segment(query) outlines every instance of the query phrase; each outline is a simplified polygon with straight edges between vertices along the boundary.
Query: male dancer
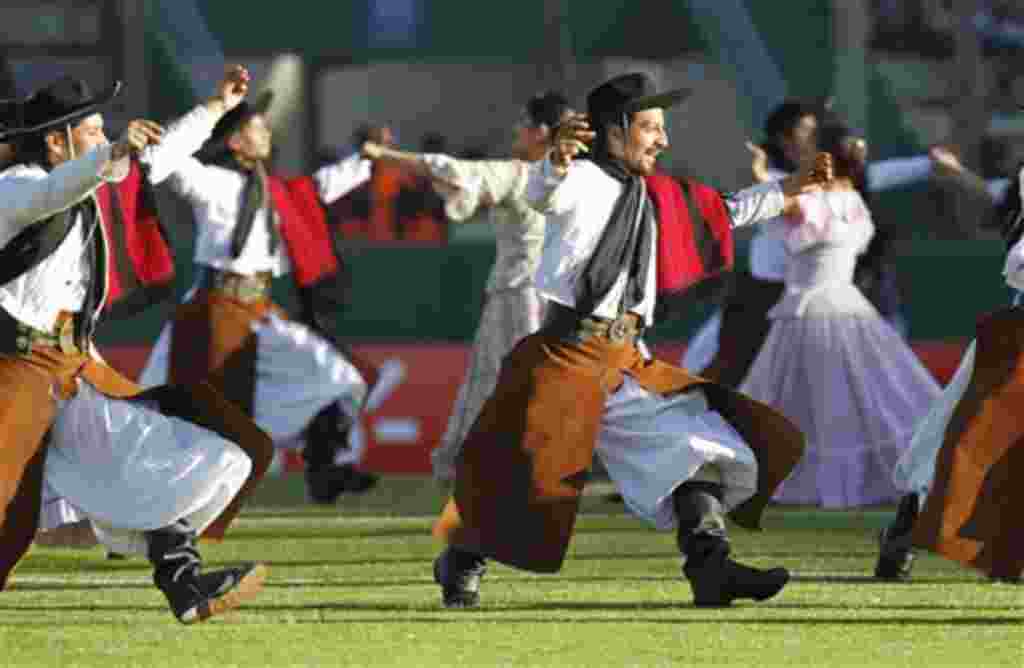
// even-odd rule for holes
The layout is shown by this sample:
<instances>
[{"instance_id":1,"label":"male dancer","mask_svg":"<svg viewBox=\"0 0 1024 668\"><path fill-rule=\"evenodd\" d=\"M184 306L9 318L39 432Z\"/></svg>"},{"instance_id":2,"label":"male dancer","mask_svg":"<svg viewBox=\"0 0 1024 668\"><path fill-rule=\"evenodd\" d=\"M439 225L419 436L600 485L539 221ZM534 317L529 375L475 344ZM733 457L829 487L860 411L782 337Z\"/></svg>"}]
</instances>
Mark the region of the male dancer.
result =
<instances>
[{"instance_id":1,"label":"male dancer","mask_svg":"<svg viewBox=\"0 0 1024 668\"><path fill-rule=\"evenodd\" d=\"M1003 233L1009 249L1003 273L1007 284L1017 292L1013 306L982 317L978 322L976 339L970 344L957 371L915 433L909 448L898 463L893 475L897 487L904 491L894 521L880 533L880 552L875 569L875 576L889 581L910 578L915 546L931 550L959 563L985 572L993 580L1019 582L1024 571L1024 534L1014 510L1024 507L1024 421L1020 409L1020 394L1024 384L1024 308L1020 307L1024 281L1024 216L1021 205L1024 171L1022 167L1008 195L1010 213L1004 222ZM947 169L963 170L954 156L947 153L941 157Z\"/></svg>"},{"instance_id":2,"label":"male dancer","mask_svg":"<svg viewBox=\"0 0 1024 668\"><path fill-rule=\"evenodd\" d=\"M142 374L143 385L158 383L168 377L175 382L206 379L241 407L281 445L306 434L307 479L312 500L330 503L345 489L363 491L376 480L350 466L335 466L334 455L347 445L348 432L378 374L374 367L343 349L332 324L338 305L343 301L344 281L322 208L369 178L370 163L357 154L320 169L313 176L286 180L268 173L266 162L271 157L272 135L264 113L272 98L268 94L254 104L243 103L213 125L205 119L185 116L174 128L202 145L202 161L185 154L149 169L149 178L156 184L168 177L170 186L192 204L195 216L197 283L162 334ZM302 303L305 324L293 321L270 299L271 278L292 272Z\"/></svg>"},{"instance_id":3,"label":"male dancer","mask_svg":"<svg viewBox=\"0 0 1024 668\"><path fill-rule=\"evenodd\" d=\"M560 93L549 92L529 98L518 126L512 160L457 160L447 155L406 153L374 143L367 144L366 153L370 158L395 163L431 180L447 201L446 213L450 221L467 221L482 207L490 207L487 219L494 223L497 247L496 259L485 289L487 297L474 340L467 375L460 388L442 442L431 454L434 477L447 483L454 478L456 457L481 408L496 386L502 359L518 341L539 329L543 309L534 281L544 238L544 216L529 206L524 197L530 165L543 159L549 150L553 131L569 111L568 102Z\"/></svg>"},{"instance_id":4,"label":"male dancer","mask_svg":"<svg viewBox=\"0 0 1024 668\"><path fill-rule=\"evenodd\" d=\"M39 523L42 480L74 511L99 526L105 543L145 554L154 565L154 583L163 592L176 618L187 625L227 611L260 590L266 568L255 564L203 573L195 536L227 508L249 476L254 464L237 443L254 452L269 452L269 439L245 416L207 385L162 387L146 392L105 364L96 352L91 338L108 294L111 244L93 195L103 182L125 178L130 168L130 154L148 151L163 139L163 151L187 150L177 136L148 121L132 121L121 140L108 144L99 108L119 92L119 83L95 97L80 80L65 77L37 91L8 112L7 134L16 141L14 164L0 174L0 322L0 415L3 447L0 485L0 589L28 547ZM208 101L192 112L215 120L237 105L248 91L248 72L233 66Z\"/></svg>"},{"instance_id":5,"label":"male dancer","mask_svg":"<svg viewBox=\"0 0 1024 668\"><path fill-rule=\"evenodd\" d=\"M578 114L561 124L551 156L531 169L526 197L547 215L544 247L537 275L538 289L549 304L542 330L522 340L504 360L498 384L466 440L457 465L454 494L434 529L450 545L434 563L446 607L476 606L486 556L523 569L552 573L560 569L572 532L581 492L595 449L633 512L664 530L676 526L696 606L722 606L738 598L767 599L779 592L789 579L786 569L758 570L730 560L724 515L727 510L740 525L758 527L763 506L800 457L804 440L790 422L767 407L659 361L645 359L637 343L645 328L653 324L656 300L682 302L697 282L732 265L731 227L778 215L797 193L829 177L828 156L822 156L816 173L809 168L779 184L760 185L725 201L707 186L654 175L657 156L668 146L663 110L684 97L684 91L657 92L647 75L631 74L614 78L593 90L586 101L594 132ZM573 160L586 142L595 139L592 160Z\"/></svg>"}]
</instances>

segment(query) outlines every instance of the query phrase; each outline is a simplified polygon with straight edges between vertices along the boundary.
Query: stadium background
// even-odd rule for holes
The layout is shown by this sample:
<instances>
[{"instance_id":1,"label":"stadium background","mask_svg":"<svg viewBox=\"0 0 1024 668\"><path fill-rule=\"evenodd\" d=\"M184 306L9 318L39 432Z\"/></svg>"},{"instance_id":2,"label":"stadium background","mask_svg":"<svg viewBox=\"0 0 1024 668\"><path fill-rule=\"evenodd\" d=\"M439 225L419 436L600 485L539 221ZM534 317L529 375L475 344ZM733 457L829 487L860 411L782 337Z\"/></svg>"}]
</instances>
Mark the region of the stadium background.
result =
<instances>
[{"instance_id":1,"label":"stadium background","mask_svg":"<svg viewBox=\"0 0 1024 668\"><path fill-rule=\"evenodd\" d=\"M454 152L480 147L497 157L507 150L520 102L541 88L564 88L577 103L595 81L628 69L643 68L665 84L691 86L697 94L669 119L673 147L663 165L675 174L690 174L726 189L745 186L749 171L743 140L755 137L769 109L785 96L834 96L841 112L868 136L874 157L917 155L935 142L955 142L972 168L991 176L1000 168L986 163L985 147L995 142L1011 157L1019 151L1024 125L1005 98L1015 92L1003 63L1015 53L973 44L962 34L978 3L917 2L925 36L901 41L880 3L866 0L643 0L518 0L514 3L469 3L458 0L319 0L255 5L228 0L11 0L1 8L0 96L23 94L63 71L100 83L114 76L128 82L123 102L107 115L114 132L130 117L172 118L208 93L225 60L244 62L277 96L271 115L281 169L293 172L313 169L324 156L347 151L351 131L362 121L384 121L396 130L400 145L415 147L427 132L448 136ZM483 298L482 289L494 252L487 224L452 227L447 245L345 243L353 287L343 326L352 343L377 360L402 367L402 379L367 416L358 437L369 439L368 468L389 472L426 472L427 454L440 437L465 364ZM898 231L895 253L912 345L939 378L948 378L979 314L1006 302L1000 240L976 224L992 214L984 204L947 183L935 180L878 196L875 216ZM169 305L104 328L100 337L107 359L131 375L138 371L168 312ZM190 283L191 234L188 209L162 195L161 204L177 245L179 295ZM651 336L658 354L675 360L706 311L660 325ZM294 303L284 282L275 289L282 304Z\"/></svg>"}]
</instances>

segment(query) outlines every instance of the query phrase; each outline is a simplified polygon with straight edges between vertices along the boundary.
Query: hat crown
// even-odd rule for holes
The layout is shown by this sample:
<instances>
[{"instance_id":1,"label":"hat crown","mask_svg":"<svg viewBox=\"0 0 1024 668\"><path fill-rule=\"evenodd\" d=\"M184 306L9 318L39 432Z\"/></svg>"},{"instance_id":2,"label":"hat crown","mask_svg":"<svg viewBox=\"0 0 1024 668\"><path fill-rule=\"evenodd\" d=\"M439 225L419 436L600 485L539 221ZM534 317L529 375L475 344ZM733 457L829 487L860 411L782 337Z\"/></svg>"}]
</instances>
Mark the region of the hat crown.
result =
<instances>
[{"instance_id":1,"label":"hat crown","mask_svg":"<svg viewBox=\"0 0 1024 668\"><path fill-rule=\"evenodd\" d=\"M91 100L93 94L88 84L84 80L69 76L65 76L36 91L26 100L26 104L44 104L56 110L69 110Z\"/></svg>"},{"instance_id":2,"label":"hat crown","mask_svg":"<svg viewBox=\"0 0 1024 668\"><path fill-rule=\"evenodd\" d=\"M631 108L634 102L641 99L657 95L657 90L654 82L650 76L641 72L623 74L613 78L596 88L588 95L587 100L588 113L592 116L614 114L635 110Z\"/></svg>"}]
</instances>

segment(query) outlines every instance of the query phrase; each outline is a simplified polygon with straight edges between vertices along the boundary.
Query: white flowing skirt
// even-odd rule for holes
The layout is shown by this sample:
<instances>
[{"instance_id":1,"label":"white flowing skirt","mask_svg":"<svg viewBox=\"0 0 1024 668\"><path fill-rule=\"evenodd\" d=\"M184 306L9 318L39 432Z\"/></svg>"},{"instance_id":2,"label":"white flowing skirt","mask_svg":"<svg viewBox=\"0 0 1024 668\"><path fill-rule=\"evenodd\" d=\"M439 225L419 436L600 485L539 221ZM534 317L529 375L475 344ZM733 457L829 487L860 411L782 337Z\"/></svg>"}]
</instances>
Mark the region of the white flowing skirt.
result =
<instances>
[{"instance_id":1,"label":"white flowing skirt","mask_svg":"<svg viewBox=\"0 0 1024 668\"><path fill-rule=\"evenodd\" d=\"M332 345L305 325L271 315L252 325L257 337L257 353L253 420L282 448L293 447L312 418L330 403L337 402L351 419L356 419L366 398L368 385L350 361ZM171 338L173 323L167 323L151 353L138 382L146 388L165 383L168 376Z\"/></svg>"},{"instance_id":2,"label":"white flowing skirt","mask_svg":"<svg viewBox=\"0 0 1024 668\"><path fill-rule=\"evenodd\" d=\"M775 318L769 334L739 391L774 408L798 425L808 438L804 456L774 497L781 503L817 505L836 508L894 502L901 494L892 481L893 468L909 446L916 425L926 415L942 389L896 331L872 309L867 313L815 315ZM829 310L818 303L815 308Z\"/></svg>"},{"instance_id":3,"label":"white flowing skirt","mask_svg":"<svg viewBox=\"0 0 1024 668\"><path fill-rule=\"evenodd\" d=\"M57 417L52 428L44 471L43 509L39 528L45 530L85 519L92 520L100 540L116 551L145 553L146 545L142 532L162 528L183 519L200 533L219 515L239 491L251 471L252 461L237 445L191 422L162 414L150 403L107 397L82 380L74 397L60 401Z\"/></svg>"},{"instance_id":4,"label":"white flowing skirt","mask_svg":"<svg viewBox=\"0 0 1024 668\"><path fill-rule=\"evenodd\" d=\"M725 509L731 509L753 496L757 488L757 462L753 452L734 428L717 412L710 409L704 393L698 390L667 396L649 392L627 374L623 384L607 401L596 448L597 453L630 510L659 529L671 529L678 523L672 499L674 490L686 481L697 478L723 484Z\"/></svg>"}]
</instances>

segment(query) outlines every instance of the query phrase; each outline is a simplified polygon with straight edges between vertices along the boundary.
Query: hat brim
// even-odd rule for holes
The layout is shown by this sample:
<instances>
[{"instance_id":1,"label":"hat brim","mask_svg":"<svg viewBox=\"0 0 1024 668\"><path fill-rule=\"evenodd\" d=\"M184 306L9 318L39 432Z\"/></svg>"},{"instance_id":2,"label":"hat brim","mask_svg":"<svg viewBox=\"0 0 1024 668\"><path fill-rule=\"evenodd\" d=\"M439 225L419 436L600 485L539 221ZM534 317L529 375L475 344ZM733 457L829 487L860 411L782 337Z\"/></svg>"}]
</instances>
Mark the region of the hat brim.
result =
<instances>
[{"instance_id":1,"label":"hat brim","mask_svg":"<svg viewBox=\"0 0 1024 668\"><path fill-rule=\"evenodd\" d=\"M121 92L123 85L122 81L116 80L99 94L87 101L74 106L62 115L33 126L10 128L0 133L0 141L6 141L20 137L37 133L52 128L68 124L93 114L101 107L107 104Z\"/></svg>"},{"instance_id":2,"label":"hat brim","mask_svg":"<svg viewBox=\"0 0 1024 668\"><path fill-rule=\"evenodd\" d=\"M625 111L632 112L655 108L669 108L690 97L693 93L692 89L680 88L653 95L637 98L629 101L625 107Z\"/></svg>"}]
</instances>

